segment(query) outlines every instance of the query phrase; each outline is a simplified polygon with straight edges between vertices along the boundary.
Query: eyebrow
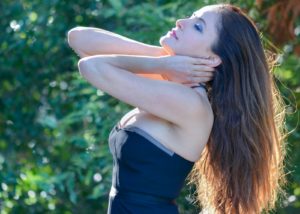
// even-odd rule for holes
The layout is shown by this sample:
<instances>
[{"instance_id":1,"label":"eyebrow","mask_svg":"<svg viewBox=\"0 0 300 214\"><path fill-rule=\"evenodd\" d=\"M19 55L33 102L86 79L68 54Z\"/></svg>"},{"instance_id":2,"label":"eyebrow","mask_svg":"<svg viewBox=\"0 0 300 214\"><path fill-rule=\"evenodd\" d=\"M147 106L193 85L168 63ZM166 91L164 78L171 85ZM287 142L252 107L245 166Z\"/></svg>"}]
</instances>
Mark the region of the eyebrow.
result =
<instances>
[{"instance_id":1,"label":"eyebrow","mask_svg":"<svg viewBox=\"0 0 300 214\"><path fill-rule=\"evenodd\" d=\"M206 23L204 19L200 17L197 17L194 12L193 15L194 16L199 20L204 23L205 27L206 25Z\"/></svg>"}]
</instances>

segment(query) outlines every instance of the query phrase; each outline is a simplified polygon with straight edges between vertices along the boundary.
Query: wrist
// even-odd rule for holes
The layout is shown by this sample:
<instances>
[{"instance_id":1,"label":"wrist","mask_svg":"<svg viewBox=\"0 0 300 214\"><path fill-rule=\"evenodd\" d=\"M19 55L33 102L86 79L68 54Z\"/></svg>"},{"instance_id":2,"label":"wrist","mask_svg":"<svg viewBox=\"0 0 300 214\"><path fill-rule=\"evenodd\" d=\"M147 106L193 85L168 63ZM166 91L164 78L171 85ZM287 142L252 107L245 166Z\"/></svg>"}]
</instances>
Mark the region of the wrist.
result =
<instances>
[{"instance_id":1,"label":"wrist","mask_svg":"<svg viewBox=\"0 0 300 214\"><path fill-rule=\"evenodd\" d=\"M157 47L159 48L159 56L164 56L169 55L167 51L166 53L166 51L164 48L160 47Z\"/></svg>"},{"instance_id":2,"label":"wrist","mask_svg":"<svg viewBox=\"0 0 300 214\"><path fill-rule=\"evenodd\" d=\"M156 68L158 72L157 73L162 75L166 75L167 74L167 70L168 58L164 56L161 56L156 58L157 63L156 64Z\"/></svg>"}]
</instances>

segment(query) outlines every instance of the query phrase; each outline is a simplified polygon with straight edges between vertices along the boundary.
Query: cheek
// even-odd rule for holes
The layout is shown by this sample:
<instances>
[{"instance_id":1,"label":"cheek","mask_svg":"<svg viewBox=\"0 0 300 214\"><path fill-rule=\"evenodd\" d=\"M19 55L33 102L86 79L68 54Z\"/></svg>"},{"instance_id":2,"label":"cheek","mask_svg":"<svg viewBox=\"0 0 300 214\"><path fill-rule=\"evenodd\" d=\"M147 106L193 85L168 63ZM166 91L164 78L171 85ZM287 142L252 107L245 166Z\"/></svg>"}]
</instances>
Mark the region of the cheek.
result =
<instances>
[{"instance_id":1,"label":"cheek","mask_svg":"<svg viewBox=\"0 0 300 214\"><path fill-rule=\"evenodd\" d=\"M203 46L202 42L200 38L195 36L188 36L190 37L181 38L179 42L177 44L176 53L178 54L190 56L199 56L203 50Z\"/></svg>"},{"instance_id":2,"label":"cheek","mask_svg":"<svg viewBox=\"0 0 300 214\"><path fill-rule=\"evenodd\" d=\"M209 52L208 51L210 46L210 40L208 39L203 35L194 35L196 36L191 36L185 40L188 42L180 46L184 47L184 51L185 53L195 57L205 57L207 56Z\"/></svg>"}]
</instances>

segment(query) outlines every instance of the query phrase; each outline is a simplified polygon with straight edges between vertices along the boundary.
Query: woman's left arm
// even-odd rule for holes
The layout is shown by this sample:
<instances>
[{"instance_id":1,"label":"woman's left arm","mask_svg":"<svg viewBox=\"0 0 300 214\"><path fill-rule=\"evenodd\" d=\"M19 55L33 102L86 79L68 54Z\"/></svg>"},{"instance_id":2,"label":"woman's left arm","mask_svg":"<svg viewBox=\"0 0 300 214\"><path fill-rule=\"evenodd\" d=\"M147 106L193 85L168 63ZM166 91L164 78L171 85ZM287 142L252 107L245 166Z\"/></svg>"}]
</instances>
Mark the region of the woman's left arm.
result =
<instances>
[{"instance_id":1,"label":"woman's left arm","mask_svg":"<svg viewBox=\"0 0 300 214\"><path fill-rule=\"evenodd\" d=\"M197 115L206 114L203 102L201 97L193 90L181 84L173 82L158 80L154 80L138 76L133 73L137 72L152 73L156 71L161 73L167 73L173 70L174 63L170 65L171 59L183 59L186 61L185 65L191 64L191 69L196 59L189 57L180 56L166 57L127 56L122 55L100 55L87 57L81 59L78 64L79 70L82 76L94 86L99 89L132 106L137 107L179 126L187 126L191 123L187 121ZM182 65L183 70L188 67Z\"/></svg>"},{"instance_id":2,"label":"woman's left arm","mask_svg":"<svg viewBox=\"0 0 300 214\"><path fill-rule=\"evenodd\" d=\"M87 61L87 63L93 65L94 68L100 68L103 66L110 66L123 69L136 74L149 74L147 73L156 74L165 74L166 72L162 70L164 68L164 64L165 60L161 57L151 56L127 55L96 55L98 56L93 56L82 59L79 61Z\"/></svg>"}]
</instances>

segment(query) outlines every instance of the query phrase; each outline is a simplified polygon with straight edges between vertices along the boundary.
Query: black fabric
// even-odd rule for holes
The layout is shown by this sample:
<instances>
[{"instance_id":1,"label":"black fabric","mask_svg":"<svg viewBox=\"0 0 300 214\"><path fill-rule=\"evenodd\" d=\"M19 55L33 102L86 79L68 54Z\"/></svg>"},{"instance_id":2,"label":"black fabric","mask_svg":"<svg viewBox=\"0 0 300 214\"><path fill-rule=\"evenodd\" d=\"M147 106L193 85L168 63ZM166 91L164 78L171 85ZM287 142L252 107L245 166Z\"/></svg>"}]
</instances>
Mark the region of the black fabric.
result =
<instances>
[{"instance_id":1,"label":"black fabric","mask_svg":"<svg viewBox=\"0 0 300 214\"><path fill-rule=\"evenodd\" d=\"M121 129L115 126L109 136L109 143L110 151L113 156L113 168L112 187L109 198L109 204L107 214L179 214L175 200L178 196L187 176L193 167L194 163L182 157L176 153L166 148L158 141L139 128L130 125Z\"/></svg>"}]
</instances>

